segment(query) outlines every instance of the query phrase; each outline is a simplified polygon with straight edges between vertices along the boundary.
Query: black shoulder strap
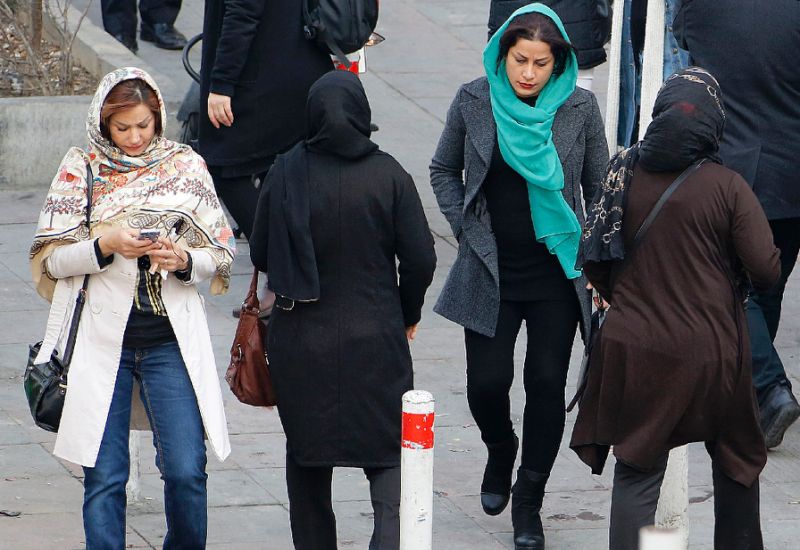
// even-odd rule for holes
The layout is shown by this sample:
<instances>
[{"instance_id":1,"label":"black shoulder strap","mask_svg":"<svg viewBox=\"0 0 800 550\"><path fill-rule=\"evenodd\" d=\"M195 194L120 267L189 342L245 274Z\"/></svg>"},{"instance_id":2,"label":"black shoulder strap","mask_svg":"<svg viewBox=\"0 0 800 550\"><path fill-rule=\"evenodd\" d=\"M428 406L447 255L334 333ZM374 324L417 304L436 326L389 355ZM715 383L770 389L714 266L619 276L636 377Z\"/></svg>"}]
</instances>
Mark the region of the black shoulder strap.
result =
<instances>
[{"instance_id":1,"label":"black shoulder strap","mask_svg":"<svg viewBox=\"0 0 800 550\"><path fill-rule=\"evenodd\" d=\"M86 292L88 287L89 273L84 276L82 287L78 294L63 355L62 364L64 368L63 375L63 382L66 386L66 378L70 365L76 339L79 322L85 302ZM90 165L87 161L86 166L87 201L86 212L86 222L87 230L90 236L91 222L91 213L93 189L93 173Z\"/></svg>"},{"instance_id":2,"label":"black shoulder strap","mask_svg":"<svg viewBox=\"0 0 800 550\"><path fill-rule=\"evenodd\" d=\"M628 251L626 251L626 255L628 254L640 244L643 239L645 234L652 224L664 205L671 196L686 179L706 161L703 159L686 168L670 185L663 193L650 212L636 233L632 244Z\"/></svg>"}]
</instances>

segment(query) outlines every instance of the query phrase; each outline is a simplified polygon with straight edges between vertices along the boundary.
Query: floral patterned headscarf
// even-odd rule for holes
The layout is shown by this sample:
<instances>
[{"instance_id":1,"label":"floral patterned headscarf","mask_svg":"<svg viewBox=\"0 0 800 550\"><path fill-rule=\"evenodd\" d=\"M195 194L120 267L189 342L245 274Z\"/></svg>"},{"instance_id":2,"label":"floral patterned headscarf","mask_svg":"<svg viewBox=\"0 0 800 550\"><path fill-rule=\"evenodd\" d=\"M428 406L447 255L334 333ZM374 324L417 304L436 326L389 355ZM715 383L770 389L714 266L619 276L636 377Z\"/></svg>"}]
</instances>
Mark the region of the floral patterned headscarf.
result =
<instances>
[{"instance_id":1,"label":"floral patterned headscarf","mask_svg":"<svg viewBox=\"0 0 800 550\"><path fill-rule=\"evenodd\" d=\"M45 269L45 260L56 246L94 238L116 227L135 229L156 228L165 236L181 220L181 237L187 248L203 248L211 252L216 262L217 271L211 283L211 293L220 294L227 292L235 247L235 239L215 192L211 177L202 158L185 145L168 140L161 135L155 135L142 155L135 157L129 156L101 134L100 115L105 99L114 87L125 80L140 79L153 89L159 99L162 131L166 122L166 112L160 91L150 76L140 69L127 67L115 70L103 78L90 105L87 122L88 146L86 150L74 147L67 152L52 183L40 216L30 255L32 274L39 293L47 299L51 298L56 281ZM85 210L87 203L87 165L91 166L93 177L91 220L91 235L85 224Z\"/></svg>"}]
</instances>

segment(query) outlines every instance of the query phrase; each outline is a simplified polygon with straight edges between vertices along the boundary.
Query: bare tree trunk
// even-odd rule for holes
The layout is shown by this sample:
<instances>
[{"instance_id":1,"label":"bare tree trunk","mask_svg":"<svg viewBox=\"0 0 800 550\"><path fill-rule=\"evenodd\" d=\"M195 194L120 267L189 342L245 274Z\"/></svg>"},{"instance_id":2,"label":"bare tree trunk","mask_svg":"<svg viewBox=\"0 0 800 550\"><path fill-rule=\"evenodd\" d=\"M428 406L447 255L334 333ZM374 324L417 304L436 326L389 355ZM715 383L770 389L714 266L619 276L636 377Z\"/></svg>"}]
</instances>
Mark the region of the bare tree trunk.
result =
<instances>
[{"instance_id":1,"label":"bare tree trunk","mask_svg":"<svg viewBox=\"0 0 800 550\"><path fill-rule=\"evenodd\" d=\"M43 0L31 0L30 10L31 26L30 34L31 38L31 46L37 54L41 52L43 17Z\"/></svg>"}]
</instances>

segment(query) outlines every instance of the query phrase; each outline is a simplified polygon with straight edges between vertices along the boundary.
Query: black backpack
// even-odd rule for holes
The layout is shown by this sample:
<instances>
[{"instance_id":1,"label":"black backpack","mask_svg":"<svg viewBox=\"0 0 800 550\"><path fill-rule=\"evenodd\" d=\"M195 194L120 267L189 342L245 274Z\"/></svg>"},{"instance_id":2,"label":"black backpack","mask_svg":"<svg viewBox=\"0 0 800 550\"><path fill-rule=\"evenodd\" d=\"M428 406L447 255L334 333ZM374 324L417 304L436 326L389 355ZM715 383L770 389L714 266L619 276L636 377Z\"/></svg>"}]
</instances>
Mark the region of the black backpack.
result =
<instances>
[{"instance_id":1,"label":"black backpack","mask_svg":"<svg viewBox=\"0 0 800 550\"><path fill-rule=\"evenodd\" d=\"M365 45L376 26L378 17L378 6L379 0L303 0L304 33L307 39L313 41L324 50L333 55L347 68L350 64L345 55L357 51Z\"/></svg>"}]
</instances>

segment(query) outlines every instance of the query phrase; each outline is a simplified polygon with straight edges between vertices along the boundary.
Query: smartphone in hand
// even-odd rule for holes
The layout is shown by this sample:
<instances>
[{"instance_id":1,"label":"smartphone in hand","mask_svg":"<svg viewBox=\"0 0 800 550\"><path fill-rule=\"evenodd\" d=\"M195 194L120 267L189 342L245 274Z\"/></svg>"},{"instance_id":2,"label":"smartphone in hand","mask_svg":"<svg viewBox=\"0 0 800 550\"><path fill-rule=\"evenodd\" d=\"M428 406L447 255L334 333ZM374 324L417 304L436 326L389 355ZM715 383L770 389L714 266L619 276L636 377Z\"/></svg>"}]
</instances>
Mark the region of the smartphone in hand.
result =
<instances>
[{"instance_id":1,"label":"smartphone in hand","mask_svg":"<svg viewBox=\"0 0 800 550\"><path fill-rule=\"evenodd\" d=\"M160 235L160 230L156 229L141 229L137 240L149 240L152 242L156 242Z\"/></svg>"}]
</instances>

